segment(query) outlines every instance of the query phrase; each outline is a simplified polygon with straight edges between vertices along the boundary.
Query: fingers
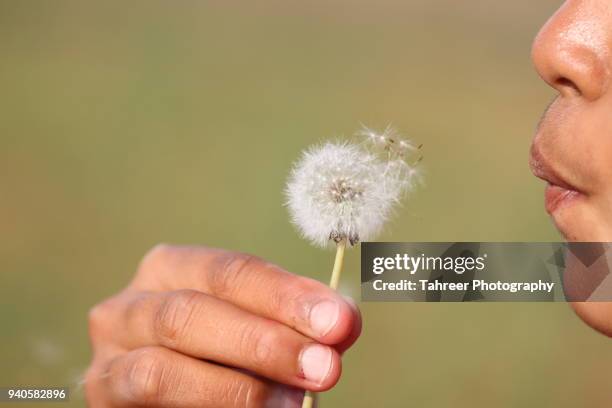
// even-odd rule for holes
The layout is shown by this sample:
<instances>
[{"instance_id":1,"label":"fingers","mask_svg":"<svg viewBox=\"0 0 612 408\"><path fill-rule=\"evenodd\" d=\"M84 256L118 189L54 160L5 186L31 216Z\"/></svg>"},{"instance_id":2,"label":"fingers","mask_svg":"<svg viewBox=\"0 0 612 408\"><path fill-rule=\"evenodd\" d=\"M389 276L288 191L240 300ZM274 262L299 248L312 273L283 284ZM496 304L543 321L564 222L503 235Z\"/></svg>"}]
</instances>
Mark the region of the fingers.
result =
<instances>
[{"instance_id":1,"label":"fingers","mask_svg":"<svg viewBox=\"0 0 612 408\"><path fill-rule=\"evenodd\" d=\"M348 302L352 309L355 317L355 320L350 333L348 335L342 342L334 346L338 352L342 355L347 350L355 343L361 334L362 328L362 317L358 307L356 303L349 297L345 297L345 300Z\"/></svg>"},{"instance_id":2,"label":"fingers","mask_svg":"<svg viewBox=\"0 0 612 408\"><path fill-rule=\"evenodd\" d=\"M248 374L188 357L176 352L160 347L148 347L135 350L117 357L108 366L105 374L101 376L97 386L103 389L98 394L105 395L110 402L107 406L120 407L132 407L136 406L189 408L194 407L300 407L302 393L297 390L277 386Z\"/></svg>"},{"instance_id":3,"label":"fingers","mask_svg":"<svg viewBox=\"0 0 612 408\"><path fill-rule=\"evenodd\" d=\"M309 338L282 324L247 312L229 303L194 290L179 290L181 291L144 293L137 296L126 296L115 309L114 317L108 316L115 324L115 341L127 350L147 346L163 346L193 357L210 360L227 365L248 370L278 382L314 391L322 391L331 388L339 379L341 368L340 356L335 348L314 342Z\"/></svg>"},{"instance_id":4,"label":"fingers","mask_svg":"<svg viewBox=\"0 0 612 408\"><path fill-rule=\"evenodd\" d=\"M346 340L355 330L354 326L358 320L358 314L343 297L320 282L291 274L278 267L253 256L220 250L197 247L176 247L163 245L155 248L143 259L139 272L133 283L134 287L143 290L175 290L191 288L230 302L247 311L285 324L310 337L326 344L337 344Z\"/></svg>"}]
</instances>

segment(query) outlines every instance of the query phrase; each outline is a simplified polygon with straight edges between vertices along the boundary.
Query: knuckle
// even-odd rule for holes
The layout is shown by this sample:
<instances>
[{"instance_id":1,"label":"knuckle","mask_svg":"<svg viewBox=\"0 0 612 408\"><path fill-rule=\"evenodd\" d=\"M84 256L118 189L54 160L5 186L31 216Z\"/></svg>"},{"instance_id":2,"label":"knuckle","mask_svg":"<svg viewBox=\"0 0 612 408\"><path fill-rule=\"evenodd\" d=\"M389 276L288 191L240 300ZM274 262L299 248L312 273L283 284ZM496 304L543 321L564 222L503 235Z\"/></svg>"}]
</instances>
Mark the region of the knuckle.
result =
<instances>
[{"instance_id":1,"label":"knuckle","mask_svg":"<svg viewBox=\"0 0 612 408\"><path fill-rule=\"evenodd\" d=\"M295 299L299 297L296 292L296 288L291 286L274 285L272 290L269 291L268 298L268 312L272 314L276 314L282 310L293 310L295 303Z\"/></svg>"},{"instance_id":2,"label":"knuckle","mask_svg":"<svg viewBox=\"0 0 612 408\"><path fill-rule=\"evenodd\" d=\"M123 375L121 380L125 386L125 393L124 397L129 401L136 402L148 406L148 405L160 400L169 388L166 379L168 377L164 359L162 358L161 351L154 347L140 349L136 352L132 352L123 368Z\"/></svg>"},{"instance_id":3,"label":"knuckle","mask_svg":"<svg viewBox=\"0 0 612 408\"><path fill-rule=\"evenodd\" d=\"M159 268L168 263L168 261L175 252L177 247L164 243L160 243L151 248L144 256L140 262L138 270L141 274L151 270L155 270Z\"/></svg>"},{"instance_id":4,"label":"knuckle","mask_svg":"<svg viewBox=\"0 0 612 408\"><path fill-rule=\"evenodd\" d=\"M111 319L110 318L112 306L111 305L111 299L108 299L92 307L88 313L88 321L89 335L92 340L95 340L101 337L108 331L108 327Z\"/></svg>"},{"instance_id":5,"label":"knuckle","mask_svg":"<svg viewBox=\"0 0 612 408\"><path fill-rule=\"evenodd\" d=\"M276 349L279 343L279 336L277 331L272 327L263 327L255 325L251 325L242 331L239 342L239 346L240 354L251 361L252 364L257 367L263 367L269 365L273 350Z\"/></svg>"},{"instance_id":6,"label":"knuckle","mask_svg":"<svg viewBox=\"0 0 612 408\"><path fill-rule=\"evenodd\" d=\"M194 290L185 289L168 294L161 303L153 317L154 330L161 344L173 347L177 346L179 342L188 344L194 317L198 311L202 294Z\"/></svg>"},{"instance_id":7,"label":"knuckle","mask_svg":"<svg viewBox=\"0 0 612 408\"><path fill-rule=\"evenodd\" d=\"M295 327L307 319L308 309L310 302L317 293L312 287L306 279L298 278L293 282L283 286L278 285L277 289L270 292L269 297L270 313L278 313L278 310L286 310L288 315L292 321L292 326Z\"/></svg>"},{"instance_id":8,"label":"knuckle","mask_svg":"<svg viewBox=\"0 0 612 408\"><path fill-rule=\"evenodd\" d=\"M261 259L253 255L241 253L228 253L220 258L220 267L214 268L207 274L208 278L209 289L216 297L223 298L231 297L232 293L239 285L241 281L251 268L255 268L264 263Z\"/></svg>"}]
</instances>

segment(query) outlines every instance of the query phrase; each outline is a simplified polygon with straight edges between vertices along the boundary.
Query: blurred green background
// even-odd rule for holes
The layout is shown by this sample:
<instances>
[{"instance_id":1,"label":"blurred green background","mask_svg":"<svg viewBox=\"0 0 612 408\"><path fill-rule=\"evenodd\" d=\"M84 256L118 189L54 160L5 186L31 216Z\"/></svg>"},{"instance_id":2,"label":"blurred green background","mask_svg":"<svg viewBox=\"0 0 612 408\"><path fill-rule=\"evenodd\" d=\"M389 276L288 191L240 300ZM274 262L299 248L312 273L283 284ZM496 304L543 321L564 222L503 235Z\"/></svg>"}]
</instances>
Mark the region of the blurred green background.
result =
<instances>
[{"instance_id":1,"label":"blurred green background","mask_svg":"<svg viewBox=\"0 0 612 408\"><path fill-rule=\"evenodd\" d=\"M528 57L533 36L561 1L500 0L326 1L182 1L58 1L0 1L0 251L2 292L0 298L0 385L74 385L71 407L85 405L76 385L90 357L86 328L86 312L95 303L121 289L129 281L142 254L157 242L198 243L255 253L300 274L327 280L334 253L314 249L297 236L282 205L282 191L290 166L304 148L325 138L351 135L361 122L379 128L390 122L425 147L426 186L411 197L381 240L448 241L460 240L535 241L560 240L543 210L542 184L531 176L526 163L534 125L553 93L538 78ZM323 407L386 407L599 407L612 405L609 369L612 359L612 342L584 326L565 304L361 304L365 324L362 338L344 360L344 375L337 387L322 396ZM359 249L350 252L342 292L359 297Z\"/></svg>"}]
</instances>

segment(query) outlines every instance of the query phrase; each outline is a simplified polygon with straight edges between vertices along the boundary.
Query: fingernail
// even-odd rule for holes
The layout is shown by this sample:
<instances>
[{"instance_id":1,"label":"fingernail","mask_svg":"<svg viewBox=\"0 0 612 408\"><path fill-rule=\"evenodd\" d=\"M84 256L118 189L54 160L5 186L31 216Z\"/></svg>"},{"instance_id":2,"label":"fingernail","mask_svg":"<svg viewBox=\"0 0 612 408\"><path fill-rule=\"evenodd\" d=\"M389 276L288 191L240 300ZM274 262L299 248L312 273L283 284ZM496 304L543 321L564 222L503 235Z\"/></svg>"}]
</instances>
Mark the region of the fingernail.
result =
<instances>
[{"instance_id":1,"label":"fingernail","mask_svg":"<svg viewBox=\"0 0 612 408\"><path fill-rule=\"evenodd\" d=\"M330 348L319 344L310 344L302 352L300 356L300 360L302 372L305 378L310 381L319 385L323 383L327 377L331 369L332 363L332 352Z\"/></svg>"},{"instance_id":2,"label":"fingernail","mask_svg":"<svg viewBox=\"0 0 612 408\"><path fill-rule=\"evenodd\" d=\"M351 297L347 295L343 295L343 297L345 300L353 309L358 310L358 307L356 301Z\"/></svg>"},{"instance_id":3,"label":"fingernail","mask_svg":"<svg viewBox=\"0 0 612 408\"><path fill-rule=\"evenodd\" d=\"M320 336L324 336L331 331L337 322L339 314L339 304L333 301L328 300L324 300L313 306L310 312L310 323L312 330Z\"/></svg>"}]
</instances>

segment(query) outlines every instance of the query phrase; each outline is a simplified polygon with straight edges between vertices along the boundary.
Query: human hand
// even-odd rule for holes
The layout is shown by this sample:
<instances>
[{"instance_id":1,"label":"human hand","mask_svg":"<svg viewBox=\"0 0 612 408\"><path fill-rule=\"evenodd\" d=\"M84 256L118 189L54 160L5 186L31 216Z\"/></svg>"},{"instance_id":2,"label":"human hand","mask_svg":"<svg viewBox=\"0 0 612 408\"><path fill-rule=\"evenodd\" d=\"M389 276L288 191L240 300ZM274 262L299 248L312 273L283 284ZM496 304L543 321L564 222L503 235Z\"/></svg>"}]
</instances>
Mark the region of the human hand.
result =
<instances>
[{"instance_id":1,"label":"human hand","mask_svg":"<svg viewBox=\"0 0 612 408\"><path fill-rule=\"evenodd\" d=\"M304 390L326 391L335 385L341 374L341 354L355 342L361 332L361 316L356 306L320 282L291 274L257 257L218 249L158 245L145 256L133 280L125 290L94 307L90 312L89 329L94 355L85 379L87 400L91 407L300 407Z\"/></svg>"}]
</instances>

